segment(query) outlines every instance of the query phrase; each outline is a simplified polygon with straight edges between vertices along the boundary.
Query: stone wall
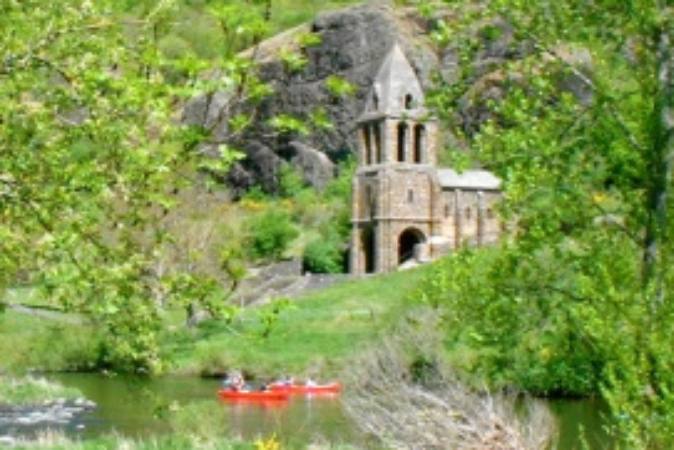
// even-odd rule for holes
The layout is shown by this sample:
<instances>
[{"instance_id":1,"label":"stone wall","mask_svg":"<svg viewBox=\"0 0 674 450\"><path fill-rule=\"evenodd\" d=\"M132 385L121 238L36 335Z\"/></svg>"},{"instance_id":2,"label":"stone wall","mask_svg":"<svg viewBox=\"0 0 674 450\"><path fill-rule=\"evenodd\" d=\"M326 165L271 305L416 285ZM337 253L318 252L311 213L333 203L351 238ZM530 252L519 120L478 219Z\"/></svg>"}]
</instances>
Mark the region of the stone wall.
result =
<instances>
[{"instance_id":1,"label":"stone wall","mask_svg":"<svg viewBox=\"0 0 674 450\"><path fill-rule=\"evenodd\" d=\"M442 219L440 227L440 234L449 238L453 248L457 248L465 244L470 245L478 245L496 242L499 236L501 225L495 210L496 204L501 198L501 194L497 191L487 191L452 189L443 190L439 207L442 211Z\"/></svg>"}]
</instances>

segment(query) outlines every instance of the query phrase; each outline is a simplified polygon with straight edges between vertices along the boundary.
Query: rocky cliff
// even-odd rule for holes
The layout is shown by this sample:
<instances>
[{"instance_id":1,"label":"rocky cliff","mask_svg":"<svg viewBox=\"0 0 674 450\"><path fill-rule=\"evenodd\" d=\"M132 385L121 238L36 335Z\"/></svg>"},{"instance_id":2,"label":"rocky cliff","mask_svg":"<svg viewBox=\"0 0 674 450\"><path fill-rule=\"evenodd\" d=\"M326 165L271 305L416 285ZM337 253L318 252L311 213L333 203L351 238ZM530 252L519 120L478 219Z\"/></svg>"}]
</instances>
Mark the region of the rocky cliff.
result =
<instances>
[{"instance_id":1,"label":"rocky cliff","mask_svg":"<svg viewBox=\"0 0 674 450\"><path fill-rule=\"evenodd\" d=\"M233 143L245 152L246 158L235 166L226 178L234 188L244 189L259 182L267 190L275 189L280 165L284 160L292 163L312 185L320 187L334 175L334 163L355 150L354 120L362 113L364 101L376 72L384 57L396 41L400 43L423 81L428 82L431 71L437 67L438 60L430 45L422 37L425 30L409 10L397 10L386 4L360 6L320 15L311 23L262 42L255 52L260 78L271 84L275 92L256 106L256 123ZM222 93L196 98L185 107L184 122L198 124L213 130L216 135L226 136L229 111L222 113L227 107L227 95ZM318 107L322 107L333 125L330 129L314 130L308 135L278 134L271 129L268 122L271 117L281 114L303 117ZM308 32L320 35L320 44L302 49L307 63L300 71L288 71L278 55L280 49L293 44L295 37ZM326 80L335 74L356 87L354 94L336 98L326 86Z\"/></svg>"},{"instance_id":2,"label":"rocky cliff","mask_svg":"<svg viewBox=\"0 0 674 450\"><path fill-rule=\"evenodd\" d=\"M356 149L355 120L363 110L365 99L377 70L395 41L399 43L416 71L425 89L431 86L433 78L449 83L456 81L460 72L458 50L451 43L442 49L434 48L427 37L434 24L433 20L422 19L414 8L399 8L383 1L319 15L313 22L269 39L247 53L258 62L259 77L273 86L273 93L255 106L255 123L231 143L245 152L246 156L224 177L236 193L258 183L270 192L277 187L279 169L283 161L288 161L303 174L306 181L320 188L334 175L335 163ZM471 63L471 74L464 99L457 107L456 116L460 126L470 135L489 117L485 102L503 98L503 78L499 71L505 61L524 57L531 51L526 43L515 41L511 27L503 21L496 20L487 25L498 32L483 36L476 32L479 50ZM226 93L216 93L194 99L185 108L184 119L187 123L202 125L212 130L216 137L227 136L228 117L232 113ZM307 134L278 133L268 124L271 118L280 113L303 118L320 106L333 125L330 129L314 130ZM289 70L278 54L294 45L306 58L306 65L299 70ZM337 75L356 87L353 95L335 97L326 86L328 78ZM298 49L296 44L297 37L310 32L321 37L319 44Z\"/></svg>"}]
</instances>

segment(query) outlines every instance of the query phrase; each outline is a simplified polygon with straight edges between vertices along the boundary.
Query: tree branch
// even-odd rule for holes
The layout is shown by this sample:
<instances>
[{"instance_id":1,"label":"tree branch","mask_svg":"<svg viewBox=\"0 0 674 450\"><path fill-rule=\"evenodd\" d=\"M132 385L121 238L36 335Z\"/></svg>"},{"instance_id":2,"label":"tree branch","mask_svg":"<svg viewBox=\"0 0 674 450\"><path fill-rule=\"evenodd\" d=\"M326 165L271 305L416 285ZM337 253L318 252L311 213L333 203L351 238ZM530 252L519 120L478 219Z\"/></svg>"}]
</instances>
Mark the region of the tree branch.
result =
<instances>
[{"instance_id":1,"label":"tree branch","mask_svg":"<svg viewBox=\"0 0 674 450\"><path fill-rule=\"evenodd\" d=\"M532 35L527 33L527 37L534 43L534 47L543 53L551 57L556 61L563 64L567 68L584 84L591 89L594 94L597 95L599 99L614 104L614 99L599 89L591 78L590 78L575 66L569 62L553 49L544 46L537 38ZM640 144L633 132L628 127L625 120L620 113L614 108L604 108L614 119L620 127L633 147L641 152L645 150L644 146Z\"/></svg>"}]
</instances>

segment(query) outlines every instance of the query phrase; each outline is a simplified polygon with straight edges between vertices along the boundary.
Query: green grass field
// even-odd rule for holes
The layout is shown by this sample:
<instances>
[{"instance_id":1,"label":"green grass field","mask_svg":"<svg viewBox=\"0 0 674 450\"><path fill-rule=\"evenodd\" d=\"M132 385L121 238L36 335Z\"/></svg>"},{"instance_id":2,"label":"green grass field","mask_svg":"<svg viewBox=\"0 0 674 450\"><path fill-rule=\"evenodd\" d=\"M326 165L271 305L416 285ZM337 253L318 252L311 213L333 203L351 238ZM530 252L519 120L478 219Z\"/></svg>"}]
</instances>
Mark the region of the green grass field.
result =
<instances>
[{"instance_id":1,"label":"green grass field","mask_svg":"<svg viewBox=\"0 0 674 450\"><path fill-rule=\"evenodd\" d=\"M209 320L192 329L186 328L182 311L171 311L166 314L166 326L162 336L162 353L169 364L167 372L185 374L218 375L232 368L239 368L254 376L267 377L287 373L296 375L331 376L338 374L351 357L400 321L408 308L418 283L429 270L428 266L415 270L342 282L326 289L313 291L287 302L276 316L273 311L280 306L277 302L258 308L249 308L239 313L232 322ZM32 369L52 371L95 369L98 352L99 338L92 327L67 321L74 316L39 317L8 308L0 317L0 355L0 370L20 372ZM271 326L265 326L265 318L275 318ZM11 293L12 299L17 300L18 293Z\"/></svg>"},{"instance_id":2,"label":"green grass field","mask_svg":"<svg viewBox=\"0 0 674 450\"><path fill-rule=\"evenodd\" d=\"M332 376L340 372L349 359L401 320L405 312L409 309L412 295L418 283L428 271L427 267L416 270L344 282L326 289L309 293L293 301L280 312L267 337L263 337L266 330L262 317L268 317L275 304L245 311L230 324L214 321L203 322L196 330L181 330L170 333L164 341L166 353L173 362L173 371L180 373L219 374L231 368L239 368L254 376L266 377L287 373L297 375Z\"/></svg>"}]
</instances>

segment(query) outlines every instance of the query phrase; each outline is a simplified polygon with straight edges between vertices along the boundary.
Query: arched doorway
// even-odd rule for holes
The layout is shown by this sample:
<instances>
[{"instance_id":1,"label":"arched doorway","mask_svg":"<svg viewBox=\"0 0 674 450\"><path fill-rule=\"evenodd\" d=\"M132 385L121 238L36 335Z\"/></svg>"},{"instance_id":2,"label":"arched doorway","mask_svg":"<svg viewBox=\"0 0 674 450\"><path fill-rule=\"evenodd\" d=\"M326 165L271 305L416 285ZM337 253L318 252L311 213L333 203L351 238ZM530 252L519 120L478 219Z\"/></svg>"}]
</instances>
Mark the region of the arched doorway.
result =
<instances>
[{"instance_id":1,"label":"arched doorway","mask_svg":"<svg viewBox=\"0 0 674 450\"><path fill-rule=\"evenodd\" d=\"M415 257L415 247L419 244L425 242L425 236L421 231L415 228L408 228L400 234L398 242L398 263L401 264Z\"/></svg>"},{"instance_id":2,"label":"arched doorway","mask_svg":"<svg viewBox=\"0 0 674 450\"><path fill-rule=\"evenodd\" d=\"M364 263L365 273L375 273L375 253L376 249L375 244L374 228L371 224L362 229L361 235L361 239L364 256Z\"/></svg>"}]
</instances>

